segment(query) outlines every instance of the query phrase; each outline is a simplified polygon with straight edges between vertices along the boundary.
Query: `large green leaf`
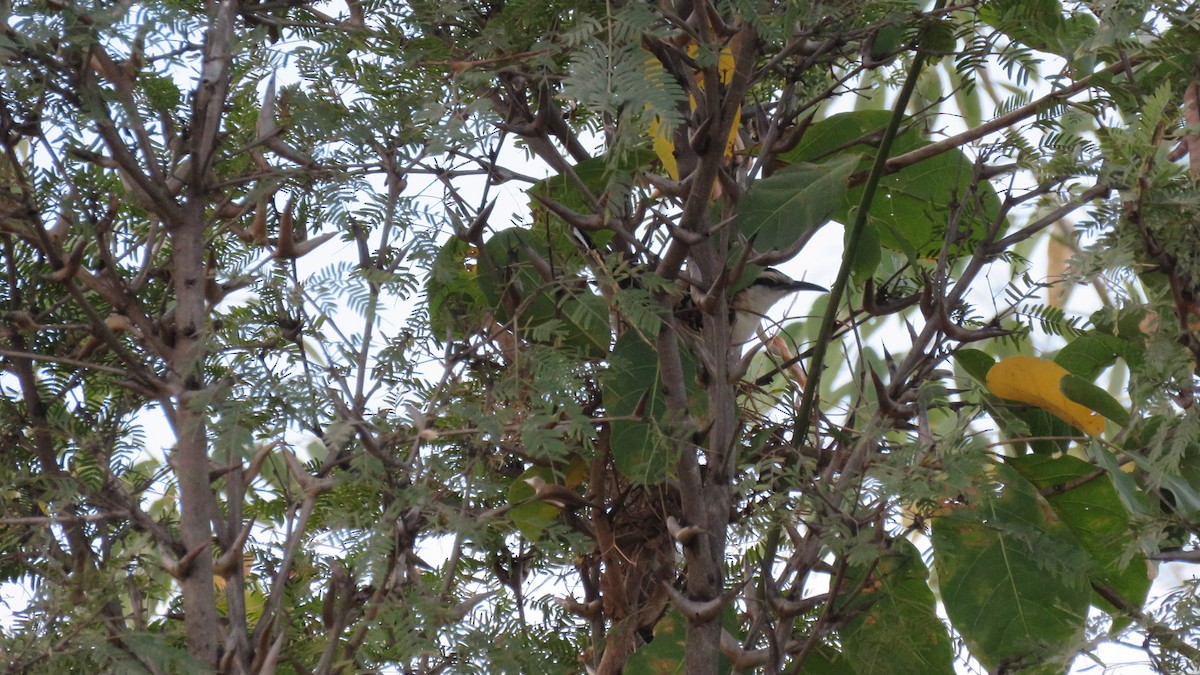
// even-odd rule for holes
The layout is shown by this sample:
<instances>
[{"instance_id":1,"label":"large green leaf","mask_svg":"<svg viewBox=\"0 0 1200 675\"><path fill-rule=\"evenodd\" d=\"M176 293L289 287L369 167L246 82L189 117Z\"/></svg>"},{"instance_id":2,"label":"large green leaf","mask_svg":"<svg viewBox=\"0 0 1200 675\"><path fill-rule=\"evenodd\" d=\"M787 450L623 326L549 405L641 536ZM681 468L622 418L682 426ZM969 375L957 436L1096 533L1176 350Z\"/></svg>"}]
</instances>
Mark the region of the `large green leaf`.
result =
<instances>
[{"instance_id":1,"label":"large green leaf","mask_svg":"<svg viewBox=\"0 0 1200 675\"><path fill-rule=\"evenodd\" d=\"M1129 420L1128 412L1113 396L1090 381L1073 374L1066 374L1060 382L1060 390L1070 400L1085 406L1122 426L1128 426Z\"/></svg>"},{"instance_id":2,"label":"large green leaf","mask_svg":"<svg viewBox=\"0 0 1200 675\"><path fill-rule=\"evenodd\" d=\"M1070 444L1069 438L1077 436L1081 433L1070 424L1044 409L1013 402L1004 401L994 396L986 395L983 399L983 405L995 422L1006 439L1027 443L1032 451L1041 454L1054 454L1067 449Z\"/></svg>"},{"instance_id":3,"label":"large green leaf","mask_svg":"<svg viewBox=\"0 0 1200 675\"><path fill-rule=\"evenodd\" d=\"M819 161L843 152L860 153L874 157L883 130L890 121L892 113L886 110L864 110L836 114L811 125L795 148L780 155L779 160L791 163L806 161ZM901 154L920 147L923 142L917 129L902 128L901 133L897 134L892 147L892 155ZM870 161L864 160L868 167Z\"/></svg>"},{"instance_id":4,"label":"large green leaf","mask_svg":"<svg viewBox=\"0 0 1200 675\"><path fill-rule=\"evenodd\" d=\"M654 675L685 674L686 645L688 621L678 610L671 608L665 612L654 628L654 640L635 652L628 660L622 671L625 675ZM726 606L721 622L725 628L736 632L738 621L734 608L732 604ZM732 666L723 654L719 656L718 673L723 675L732 672Z\"/></svg>"},{"instance_id":5,"label":"large green leaf","mask_svg":"<svg viewBox=\"0 0 1200 675\"><path fill-rule=\"evenodd\" d=\"M457 339L480 327L483 313L490 310L490 306L479 284L471 244L456 237L451 237L440 249L434 260L426 287L430 318L430 326L433 337L440 341L446 338Z\"/></svg>"},{"instance_id":6,"label":"large green leaf","mask_svg":"<svg viewBox=\"0 0 1200 675\"><path fill-rule=\"evenodd\" d=\"M608 352L611 342L610 307L603 297L586 290L562 293L558 299L557 311L569 328L569 343L591 356L602 356Z\"/></svg>"},{"instance_id":7,"label":"large green leaf","mask_svg":"<svg viewBox=\"0 0 1200 675\"><path fill-rule=\"evenodd\" d=\"M1124 355L1128 347L1126 342L1115 336L1095 331L1091 331L1074 339L1061 349L1054 358L1055 362L1070 372L1082 378L1093 380L1106 368L1115 363L1117 357Z\"/></svg>"},{"instance_id":8,"label":"large green leaf","mask_svg":"<svg viewBox=\"0 0 1200 675\"><path fill-rule=\"evenodd\" d=\"M954 354L955 362L970 376L981 384L985 384L988 371L996 362L994 357L980 350L963 348L956 350Z\"/></svg>"},{"instance_id":9,"label":"large green leaf","mask_svg":"<svg viewBox=\"0 0 1200 675\"><path fill-rule=\"evenodd\" d=\"M485 299L500 321L512 321L519 335L526 339L545 344L575 349L584 356L596 358L606 355L611 339L608 304L601 297L592 292L582 278L565 273L559 282L547 283L532 262L536 255L547 261L553 254L543 238L524 228L509 228L496 234L485 243L486 255L480 256L479 286ZM507 307L516 307L516 316L511 316Z\"/></svg>"},{"instance_id":10,"label":"large green leaf","mask_svg":"<svg viewBox=\"0 0 1200 675\"><path fill-rule=\"evenodd\" d=\"M1156 465L1153 460L1135 451L1125 454L1143 471L1149 475L1159 475L1157 482L1159 487L1170 494L1169 504L1172 510L1189 521L1200 517L1200 452L1192 450L1181 456L1178 470L1163 474L1162 467Z\"/></svg>"},{"instance_id":11,"label":"large green leaf","mask_svg":"<svg viewBox=\"0 0 1200 675\"><path fill-rule=\"evenodd\" d=\"M610 445L616 467L628 478L639 483L657 483L666 478L675 458L671 452L673 442L664 433L668 415L668 408L656 349L635 332L627 331L618 339L610 357L609 369L601 378L603 397L606 411L610 417L626 417L639 413L642 420L614 420L610 425ZM685 383L690 387L694 386L696 369L693 360L685 353L681 353ZM689 390L690 404L694 407L693 414L702 415L701 391Z\"/></svg>"},{"instance_id":12,"label":"large green leaf","mask_svg":"<svg viewBox=\"0 0 1200 675\"><path fill-rule=\"evenodd\" d=\"M1094 335L1114 338L1120 342L1107 341L1105 344L1115 350L1120 349L1119 356L1135 371L1145 360L1150 336L1154 334L1159 320L1158 314L1151 306L1134 304L1118 308L1105 308L1090 314L1089 319L1096 328Z\"/></svg>"},{"instance_id":13,"label":"large green leaf","mask_svg":"<svg viewBox=\"0 0 1200 675\"><path fill-rule=\"evenodd\" d=\"M1184 453L1180 460L1177 480L1172 483L1172 490L1176 491L1174 496L1178 499L1181 490L1186 489L1188 498L1193 505L1192 511L1187 514L1190 519L1200 515L1200 448L1191 445Z\"/></svg>"},{"instance_id":14,"label":"large green leaf","mask_svg":"<svg viewBox=\"0 0 1200 675\"><path fill-rule=\"evenodd\" d=\"M174 647L159 634L129 631L121 634L120 641L142 659L166 672L184 674L202 674L212 672L208 666L180 649Z\"/></svg>"},{"instance_id":15,"label":"large green leaf","mask_svg":"<svg viewBox=\"0 0 1200 675\"><path fill-rule=\"evenodd\" d=\"M558 479L550 467L533 466L526 470L511 483L508 489L508 502L514 505L508 515L521 533L528 539L536 541L557 519L561 510L552 504L542 501L529 501L535 494L535 489L526 481L534 476L552 484Z\"/></svg>"},{"instance_id":16,"label":"large green leaf","mask_svg":"<svg viewBox=\"0 0 1200 675\"><path fill-rule=\"evenodd\" d=\"M1094 477L1098 467L1072 456L1050 457L1029 455L1024 457L1008 458L1007 462L1039 488L1058 517L1072 532L1093 560L1093 579L1108 584L1136 606L1140 606L1146 598L1150 585L1146 560L1141 553L1129 554L1135 540L1131 529L1130 515L1105 471ZM1098 595L1093 595L1092 603L1113 615L1116 629L1128 624L1129 620Z\"/></svg>"},{"instance_id":17,"label":"large green leaf","mask_svg":"<svg viewBox=\"0 0 1200 675\"><path fill-rule=\"evenodd\" d=\"M1096 32L1096 20L1086 13L1078 12L1065 12L1059 0L993 0L980 6L979 17L985 22L1015 41L1037 50L1052 53L1074 61L1081 58L1085 63L1094 62L1094 54L1082 52L1081 48L1085 41Z\"/></svg>"},{"instance_id":18,"label":"large green leaf","mask_svg":"<svg viewBox=\"0 0 1200 675\"><path fill-rule=\"evenodd\" d=\"M827 645L819 645L808 654L798 670L787 672L795 672L799 675L858 675L845 657L834 648Z\"/></svg>"},{"instance_id":19,"label":"large green leaf","mask_svg":"<svg viewBox=\"0 0 1200 675\"><path fill-rule=\"evenodd\" d=\"M1003 487L998 495L982 489L976 495L980 503L958 507L934 520L932 532L935 565L942 599L950 620L980 662L992 669L1002 662L1025 665L1044 664L1045 672L1061 672L1083 638L1091 591L1089 583L1091 560L1063 523L1048 518L1048 506L1031 483L1010 468L1000 464L995 472Z\"/></svg>"},{"instance_id":20,"label":"large green leaf","mask_svg":"<svg viewBox=\"0 0 1200 675\"><path fill-rule=\"evenodd\" d=\"M653 641L636 652L629 658L622 672L632 675L665 675L676 674L683 675L686 649L687 620L676 610L672 609L667 611L655 626Z\"/></svg>"},{"instance_id":21,"label":"large green leaf","mask_svg":"<svg viewBox=\"0 0 1200 675\"><path fill-rule=\"evenodd\" d=\"M883 177L869 208L867 222L883 246L910 257L937 257L948 233L946 227L956 209L962 209L956 240L952 242L949 251L951 258L971 253L982 232L999 215L1000 203L994 189L986 180L980 181L976 192L970 192L974 174L974 163L965 153L955 149L934 156ZM791 163L809 162L828 157L860 156L857 172L868 172L878 150L878 142L891 118L890 110L861 110L834 115L811 125L796 148L780 155L780 160ZM915 125L901 128L892 145L890 155L897 156L927 145ZM864 187L858 186L845 192L842 204L830 215L834 219L849 225L862 199Z\"/></svg>"},{"instance_id":22,"label":"large green leaf","mask_svg":"<svg viewBox=\"0 0 1200 675\"><path fill-rule=\"evenodd\" d=\"M954 674L954 653L946 626L935 614L936 601L927 581L929 573L916 546L904 539L896 539L889 550L872 565L854 565L849 572L850 588L861 587L862 591L853 600L866 606L850 619L839 632L845 661L860 675L890 675L894 673L917 675ZM897 635L905 636L903 640L896 640Z\"/></svg>"},{"instance_id":23,"label":"large green leaf","mask_svg":"<svg viewBox=\"0 0 1200 675\"><path fill-rule=\"evenodd\" d=\"M606 218L620 216L627 203L634 177L634 172L638 167L648 165L653 159L653 153L642 150L622 154L617 160L607 155L585 159L572 167L575 178L564 172L537 182L529 189L529 193L552 199L576 212L586 215L601 215ZM561 254L570 256L575 253L567 232L571 227L534 197L530 202L536 230L546 229L557 234ZM603 246L614 234L608 230L591 231L588 235L597 246ZM595 214L596 210L581 187L581 183L603 212Z\"/></svg>"},{"instance_id":24,"label":"large green leaf","mask_svg":"<svg viewBox=\"0 0 1200 675\"><path fill-rule=\"evenodd\" d=\"M864 280L873 276L883 259L881 238L874 224L869 221L863 226L855 251L847 251L853 256L851 272L856 280ZM848 228L845 230L844 245L848 246L852 229Z\"/></svg>"},{"instance_id":25,"label":"large green leaf","mask_svg":"<svg viewBox=\"0 0 1200 675\"><path fill-rule=\"evenodd\" d=\"M970 192L975 163L961 151L954 148L883 177L868 213L868 221L878 229L884 245L906 253L915 251L917 256L933 258L938 256L948 235L946 224L952 219L955 209L962 209L955 241L950 242L949 255L953 258L972 253L975 245L1000 210L999 199L988 181L979 181L977 193ZM848 194L856 206L861 197L861 188Z\"/></svg>"},{"instance_id":26,"label":"large green leaf","mask_svg":"<svg viewBox=\"0 0 1200 675\"><path fill-rule=\"evenodd\" d=\"M1153 515L1158 511L1148 495L1139 488L1132 475L1123 471L1117 458L1104 444L1093 442L1088 447L1088 453L1095 461L1098 466L1105 469L1112 484L1126 509L1143 517Z\"/></svg>"},{"instance_id":27,"label":"large green leaf","mask_svg":"<svg viewBox=\"0 0 1200 675\"><path fill-rule=\"evenodd\" d=\"M842 155L822 164L800 163L754 183L743 199L736 222L743 235L754 240L756 249L761 252L788 249L809 231L820 227L829 221L831 213L840 205L847 190L846 180L859 164L855 155Z\"/></svg>"}]
</instances>

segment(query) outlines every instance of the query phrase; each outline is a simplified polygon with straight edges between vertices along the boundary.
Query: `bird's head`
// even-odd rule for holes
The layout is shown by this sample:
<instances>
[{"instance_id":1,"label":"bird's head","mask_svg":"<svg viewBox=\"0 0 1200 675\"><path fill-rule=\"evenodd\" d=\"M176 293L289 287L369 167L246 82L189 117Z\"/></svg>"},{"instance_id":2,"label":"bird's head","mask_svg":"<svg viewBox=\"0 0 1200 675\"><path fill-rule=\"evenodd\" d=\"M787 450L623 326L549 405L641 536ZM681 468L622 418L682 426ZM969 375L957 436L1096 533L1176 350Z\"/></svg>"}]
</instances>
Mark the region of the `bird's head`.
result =
<instances>
[{"instance_id":1,"label":"bird's head","mask_svg":"<svg viewBox=\"0 0 1200 675\"><path fill-rule=\"evenodd\" d=\"M774 268L764 268L750 285L735 293L731 300L730 307L737 313L733 321L732 345L739 345L748 341L757 329L759 322L769 309L779 301L791 294L800 291L810 291L829 292L824 287L804 281L796 281L786 274Z\"/></svg>"}]
</instances>

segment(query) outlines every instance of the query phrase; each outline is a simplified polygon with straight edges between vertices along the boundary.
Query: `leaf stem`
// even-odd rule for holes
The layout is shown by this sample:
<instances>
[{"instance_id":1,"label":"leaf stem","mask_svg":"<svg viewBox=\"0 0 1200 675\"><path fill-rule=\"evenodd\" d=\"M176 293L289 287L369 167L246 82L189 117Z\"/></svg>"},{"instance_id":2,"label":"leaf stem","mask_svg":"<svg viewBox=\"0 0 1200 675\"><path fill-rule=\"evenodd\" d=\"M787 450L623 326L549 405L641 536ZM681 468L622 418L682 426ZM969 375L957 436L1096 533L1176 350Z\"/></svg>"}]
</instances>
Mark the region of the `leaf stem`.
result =
<instances>
[{"instance_id":1,"label":"leaf stem","mask_svg":"<svg viewBox=\"0 0 1200 675\"><path fill-rule=\"evenodd\" d=\"M894 105L893 112L880 143L857 210L855 220L848 233L842 263L832 288L810 362L809 377L793 429L792 445L799 447L803 445L810 430L812 413L820 387L824 361L836 327L839 308L847 286L865 226L869 209L881 179L886 174L888 156L925 62L925 53L917 49L910 71ZM766 585L780 543L781 527L776 522L768 532L761 564L762 584ZM945 4L945 0L938 0L933 11L938 10ZM784 489L790 489L789 478L784 478Z\"/></svg>"},{"instance_id":2,"label":"leaf stem","mask_svg":"<svg viewBox=\"0 0 1200 675\"><path fill-rule=\"evenodd\" d=\"M854 264L872 201L882 178L887 172L888 155L904 117L907 106L915 89L925 62L925 52L917 49L907 78L894 105L891 118L884 131L853 222L847 236L842 263L832 288L810 361L808 385L805 389L793 431L793 445L802 445L810 429L812 412L819 393L824 361L837 323L837 316ZM945 0L939 0L933 8L936 13L942 6Z\"/></svg>"}]
</instances>

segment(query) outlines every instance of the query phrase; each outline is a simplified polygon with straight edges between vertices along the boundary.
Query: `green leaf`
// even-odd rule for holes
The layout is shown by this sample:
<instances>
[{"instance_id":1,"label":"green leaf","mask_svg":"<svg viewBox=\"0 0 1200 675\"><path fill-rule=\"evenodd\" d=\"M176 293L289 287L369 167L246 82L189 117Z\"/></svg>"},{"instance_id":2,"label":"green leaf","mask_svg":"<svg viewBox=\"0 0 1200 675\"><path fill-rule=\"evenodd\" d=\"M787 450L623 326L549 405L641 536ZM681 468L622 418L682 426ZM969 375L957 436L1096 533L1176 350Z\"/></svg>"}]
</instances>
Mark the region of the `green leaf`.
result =
<instances>
[{"instance_id":1,"label":"green leaf","mask_svg":"<svg viewBox=\"0 0 1200 675\"><path fill-rule=\"evenodd\" d=\"M608 352L611 340L610 311L608 303L599 295L589 292L580 291L566 294L561 298L559 309L561 315L571 330L569 341L572 345L581 349L586 354L593 356L602 356Z\"/></svg>"},{"instance_id":2,"label":"green leaf","mask_svg":"<svg viewBox=\"0 0 1200 675\"><path fill-rule=\"evenodd\" d=\"M860 235L857 250L853 252L852 274L855 279L862 280L870 278L877 270L882 260L881 240L878 231L875 226L868 221L864 226ZM848 237L850 233L848 228L844 236Z\"/></svg>"},{"instance_id":3,"label":"green leaf","mask_svg":"<svg viewBox=\"0 0 1200 675\"><path fill-rule=\"evenodd\" d=\"M1097 465L1105 469L1109 478L1127 510L1140 516L1149 516L1155 514L1158 510L1147 494L1140 489L1131 475L1123 471L1115 455L1101 443L1091 443L1088 447L1088 453L1095 460Z\"/></svg>"},{"instance_id":4,"label":"green leaf","mask_svg":"<svg viewBox=\"0 0 1200 675\"><path fill-rule=\"evenodd\" d=\"M877 150L878 142L883 130L891 120L892 112L885 110L863 110L836 114L812 124L794 149L780 154L779 159L789 163L808 161L819 161L841 152L860 153L873 157ZM925 143L916 128L902 128L892 145L892 154L902 154L919 147ZM863 171L870 168L870 159L863 158Z\"/></svg>"},{"instance_id":5,"label":"green leaf","mask_svg":"<svg viewBox=\"0 0 1200 675\"><path fill-rule=\"evenodd\" d=\"M1095 61L1095 51L1086 47L1086 41L1096 33L1097 24L1094 18L1084 13L1076 12L1066 12L1059 0L993 0L980 6L979 18L1017 42L1037 50L1055 54L1069 60L1074 65L1081 68Z\"/></svg>"},{"instance_id":6,"label":"green leaf","mask_svg":"<svg viewBox=\"0 0 1200 675\"><path fill-rule=\"evenodd\" d=\"M646 149L623 153L617 160L607 154L586 159L571 167L577 181L565 172L539 181L529 188L530 195L538 195L552 199L578 213L593 214L596 210L579 184L583 186L604 212L598 214L606 218L618 216L625 207L634 179L633 172L639 167L649 165L654 159L654 154ZM540 230L544 228L561 234L563 245L559 252L565 255L578 255L566 234L571 227L536 199L530 199L530 207L534 217L534 229ZM606 244L614 234L609 230L600 230L587 234L598 247Z\"/></svg>"},{"instance_id":7,"label":"green leaf","mask_svg":"<svg viewBox=\"0 0 1200 675\"><path fill-rule=\"evenodd\" d=\"M900 26L883 26L870 37L868 44L868 52L872 60L880 60L893 56L895 51L901 47L906 36L904 28Z\"/></svg>"},{"instance_id":8,"label":"green leaf","mask_svg":"<svg viewBox=\"0 0 1200 675\"><path fill-rule=\"evenodd\" d=\"M628 675L655 675L677 673L684 674L688 621L677 609L671 608L666 611L654 627L654 639L631 656L626 663L622 672ZM725 606L721 621L724 628L735 634L738 623L736 612L732 604ZM718 673L725 675L732 671L731 664L723 654L719 656Z\"/></svg>"},{"instance_id":9,"label":"green leaf","mask_svg":"<svg viewBox=\"0 0 1200 675\"><path fill-rule=\"evenodd\" d=\"M978 182L978 192L970 193L974 172L974 162L960 150L951 150L934 156L883 177L871 203L866 222L875 229L883 246L912 258L933 258L939 254L947 237L946 226L957 209L962 208L957 237L950 245L949 254L952 259L972 252L984 229L990 225L1000 212L1000 203L994 189L986 180ZM862 157L856 171L868 171L878 151L878 141L891 118L891 112L884 110L861 110L836 115L812 124L796 148L780 155L780 160L795 163L852 153ZM909 122L901 128L892 145L890 155L897 156L929 144L921 136L918 125ZM864 186L857 186L845 192L842 205L831 214L832 219L847 224L853 221L854 211L861 203Z\"/></svg>"},{"instance_id":10,"label":"green leaf","mask_svg":"<svg viewBox=\"0 0 1200 675\"><path fill-rule=\"evenodd\" d=\"M858 675L841 653L832 647L823 644L818 646L809 653L797 671L798 675Z\"/></svg>"},{"instance_id":11,"label":"green leaf","mask_svg":"<svg viewBox=\"0 0 1200 675\"><path fill-rule=\"evenodd\" d=\"M979 17L986 23L1017 42L1037 50L1061 54L1061 47L1058 38L1065 28L1062 5L1056 0L993 0L982 5L979 11Z\"/></svg>"},{"instance_id":12,"label":"green leaf","mask_svg":"<svg viewBox=\"0 0 1200 675\"><path fill-rule=\"evenodd\" d=\"M872 564L851 566L848 588L863 588L853 601L866 606L848 621L839 633L845 660L859 675L889 675L896 673L919 675L951 674L955 672L952 643L945 625L936 615L936 602L927 582L929 573L916 546L904 539L894 539L890 549ZM896 635L905 635L904 640L897 640Z\"/></svg>"},{"instance_id":13,"label":"green leaf","mask_svg":"<svg viewBox=\"0 0 1200 675\"><path fill-rule=\"evenodd\" d=\"M634 653L626 662L623 672L632 675L653 675L677 673L683 674L686 649L687 621L678 610L669 609L654 627L654 640Z\"/></svg>"},{"instance_id":14,"label":"green leaf","mask_svg":"<svg viewBox=\"0 0 1200 675\"><path fill-rule=\"evenodd\" d=\"M1153 334L1157 319L1156 313L1147 305L1133 305L1116 309L1106 308L1093 313L1089 318L1097 330L1087 335L1107 336L1119 342L1105 341L1105 345L1115 350L1120 349L1119 355L1131 368L1136 369L1144 362L1150 335Z\"/></svg>"},{"instance_id":15,"label":"green leaf","mask_svg":"<svg viewBox=\"0 0 1200 675\"><path fill-rule=\"evenodd\" d=\"M1077 436L1081 433L1068 423L1047 411L1036 407L1007 402L993 396L986 396L981 402L995 422L1006 439L1026 442L1032 451L1041 454L1054 454L1066 450L1072 442L1066 438Z\"/></svg>"},{"instance_id":16,"label":"green leaf","mask_svg":"<svg viewBox=\"0 0 1200 675\"><path fill-rule=\"evenodd\" d=\"M667 420L668 410L656 349L635 332L627 331L617 341L610 358L610 367L601 377L602 392L605 408L611 417L631 416L638 412L646 420L616 420L611 423L610 445L617 468L633 482L648 484L660 482L666 478L674 459L669 451L672 445L663 432L663 423ZM692 383L695 379L695 366L690 357L682 354L685 382Z\"/></svg>"},{"instance_id":17,"label":"green leaf","mask_svg":"<svg viewBox=\"0 0 1200 675\"><path fill-rule=\"evenodd\" d=\"M1096 331L1092 331L1076 338L1069 343L1055 356L1054 361L1070 372L1082 378L1093 380L1106 368L1114 364L1118 356L1123 356L1127 347L1126 343L1118 337Z\"/></svg>"},{"instance_id":18,"label":"green leaf","mask_svg":"<svg viewBox=\"0 0 1200 675\"><path fill-rule=\"evenodd\" d=\"M1137 607L1146 600L1150 585L1146 559L1140 552L1130 555L1135 539L1131 530L1130 515L1105 471L1076 457L1064 456L1053 458L1041 456L1025 456L1005 459L1008 463L1037 486L1061 522L1067 526L1093 560L1092 578L1110 585ZM1092 603L1114 617L1114 631L1129 624L1129 619L1097 594L1093 594Z\"/></svg>"},{"instance_id":19,"label":"green leaf","mask_svg":"<svg viewBox=\"0 0 1200 675\"><path fill-rule=\"evenodd\" d=\"M163 671L172 673L201 675L213 672L210 668L184 651L171 646L163 635L150 633L129 631L121 633L121 642L129 649L147 661L157 666Z\"/></svg>"},{"instance_id":20,"label":"green leaf","mask_svg":"<svg viewBox=\"0 0 1200 675\"><path fill-rule=\"evenodd\" d=\"M1005 661L1011 666L1045 663L1061 672L1083 635L1091 591L1087 578L1088 556L1062 523L1047 518L1048 507L1033 485L1007 466L999 465L995 474L1004 487L998 495L980 489L977 504L958 507L934 520L932 540L941 596L951 622L980 661L990 669Z\"/></svg>"},{"instance_id":21,"label":"green leaf","mask_svg":"<svg viewBox=\"0 0 1200 675\"><path fill-rule=\"evenodd\" d=\"M489 304L479 283L475 266L471 261L473 257L473 246L457 237L451 237L440 249L434 260L426 288L429 306L431 334L439 342L449 336L453 339L462 337L479 325L483 313L489 309Z\"/></svg>"},{"instance_id":22,"label":"green leaf","mask_svg":"<svg viewBox=\"0 0 1200 675\"><path fill-rule=\"evenodd\" d=\"M1129 420L1128 413L1120 403L1106 391L1087 380L1072 374L1066 374L1060 381L1059 387L1062 393L1069 399L1098 413L1122 426L1128 426Z\"/></svg>"},{"instance_id":23,"label":"green leaf","mask_svg":"<svg viewBox=\"0 0 1200 675\"><path fill-rule=\"evenodd\" d=\"M528 229L513 227L499 231L488 239L479 255L478 268L478 283L487 305L496 309L499 318L507 319L501 307L501 297L513 283L514 273L522 267L528 267L528 255L524 250L525 246L537 246L533 236Z\"/></svg>"},{"instance_id":24,"label":"green leaf","mask_svg":"<svg viewBox=\"0 0 1200 675\"><path fill-rule=\"evenodd\" d=\"M591 291L582 277L564 276L552 284L546 281L533 263L535 254L547 262L556 255L542 237L529 230L514 227L502 231L491 237L485 245L486 254L480 257L479 286L488 305L494 308L499 321L512 320L519 335L526 339L551 346L572 348L586 358L600 358L607 354L610 340L608 304L602 298ZM510 316L507 307L515 307L517 316Z\"/></svg>"},{"instance_id":25,"label":"green leaf","mask_svg":"<svg viewBox=\"0 0 1200 675\"><path fill-rule=\"evenodd\" d=\"M918 37L918 44L921 51L938 56L949 54L955 52L956 42L955 33L953 24L949 20L929 19L922 23Z\"/></svg>"},{"instance_id":26,"label":"green leaf","mask_svg":"<svg viewBox=\"0 0 1200 675\"><path fill-rule=\"evenodd\" d=\"M526 470L509 485L507 497L510 504L517 504L509 512L509 516L520 532L528 539L535 541L559 518L560 509L544 501L533 501L523 504L535 495L535 489L525 481L529 478L538 477L551 484L556 480L553 469L547 467L535 466Z\"/></svg>"},{"instance_id":27,"label":"green leaf","mask_svg":"<svg viewBox=\"0 0 1200 675\"><path fill-rule=\"evenodd\" d=\"M1151 475L1161 474L1157 481L1160 488L1170 492L1170 504L1173 510L1184 518L1189 520L1200 516L1200 463L1195 452L1186 453L1182 458L1177 472L1162 474L1162 467L1157 466L1152 459L1134 451L1126 454L1141 470Z\"/></svg>"},{"instance_id":28,"label":"green leaf","mask_svg":"<svg viewBox=\"0 0 1200 675\"><path fill-rule=\"evenodd\" d=\"M884 245L903 251L914 248L921 257L936 258L940 253L947 235L946 226L956 209L963 209L955 241L950 242L949 254L952 259L973 253L975 245L1000 210L1000 203L995 191L987 181L980 181L977 193L970 193L975 163L960 150L951 150L924 160L883 178L870 208L869 217L879 229ZM850 194L851 198L859 197L857 189Z\"/></svg>"},{"instance_id":29,"label":"green leaf","mask_svg":"<svg viewBox=\"0 0 1200 675\"><path fill-rule=\"evenodd\" d=\"M820 227L829 221L830 215L838 206L847 190L846 181L858 165L858 156L844 155L822 164L798 164L754 183L745 196L738 213L737 224L743 235L754 240L755 249L760 252L788 249L809 231Z\"/></svg>"},{"instance_id":30,"label":"green leaf","mask_svg":"<svg viewBox=\"0 0 1200 675\"><path fill-rule=\"evenodd\" d=\"M1179 490L1186 486L1188 495L1194 507L1191 516L1200 515L1200 474L1200 449L1195 446L1189 446L1180 459L1177 480L1173 481L1169 487L1174 491ZM1179 494L1175 494L1177 501Z\"/></svg>"},{"instance_id":31,"label":"green leaf","mask_svg":"<svg viewBox=\"0 0 1200 675\"><path fill-rule=\"evenodd\" d=\"M955 362L970 376L981 384L986 384L987 373L996 362L992 356L982 351L974 349L959 349L954 352Z\"/></svg>"}]
</instances>

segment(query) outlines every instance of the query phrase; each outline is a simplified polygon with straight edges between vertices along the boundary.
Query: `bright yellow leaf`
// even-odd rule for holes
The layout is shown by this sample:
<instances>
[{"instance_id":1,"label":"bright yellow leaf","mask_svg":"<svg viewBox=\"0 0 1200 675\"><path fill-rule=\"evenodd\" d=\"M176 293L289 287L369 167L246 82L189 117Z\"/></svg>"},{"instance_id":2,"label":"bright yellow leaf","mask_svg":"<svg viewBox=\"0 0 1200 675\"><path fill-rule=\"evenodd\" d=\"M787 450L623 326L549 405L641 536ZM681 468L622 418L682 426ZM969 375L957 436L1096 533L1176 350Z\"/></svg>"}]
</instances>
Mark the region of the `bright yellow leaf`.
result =
<instances>
[{"instance_id":1,"label":"bright yellow leaf","mask_svg":"<svg viewBox=\"0 0 1200 675\"><path fill-rule=\"evenodd\" d=\"M650 131L653 141L653 149L663 165L665 171L672 179L677 181L679 177L678 163L675 154L675 145L671 133L662 128L661 120L657 115L651 120Z\"/></svg>"},{"instance_id":2,"label":"bright yellow leaf","mask_svg":"<svg viewBox=\"0 0 1200 675\"><path fill-rule=\"evenodd\" d=\"M731 158L738 138L738 133L740 124L741 110L739 106L734 112L734 117L727 140L724 152L724 156L727 160Z\"/></svg>"},{"instance_id":3,"label":"bright yellow leaf","mask_svg":"<svg viewBox=\"0 0 1200 675\"><path fill-rule=\"evenodd\" d=\"M1026 356L1013 356L1001 361L991 368L987 375L987 386L996 396L1029 404L1041 408L1090 435L1100 435L1105 429L1105 419L1086 407L1068 399L1060 390L1060 380L1069 372L1052 361Z\"/></svg>"},{"instance_id":4,"label":"bright yellow leaf","mask_svg":"<svg viewBox=\"0 0 1200 675\"><path fill-rule=\"evenodd\" d=\"M678 163L675 154L675 146L673 136L673 130L664 128L662 119L658 115L654 115L651 120L649 132L653 140L653 149L663 165L665 171L674 181L679 179ZM668 77L661 63L652 55L648 55L644 65L648 80L656 81Z\"/></svg>"},{"instance_id":5,"label":"bright yellow leaf","mask_svg":"<svg viewBox=\"0 0 1200 675\"><path fill-rule=\"evenodd\" d=\"M675 153L676 149L672 133L665 129L660 118L656 114L651 120L649 130L655 152L662 164L666 173L674 180L679 180L678 162ZM724 45L718 54L717 67L719 79L722 84L728 84L732 79L735 69L735 62L732 48ZM734 111L734 116L724 150L725 159L731 158L737 142L741 111L740 107ZM652 78L665 72L658 60L651 55L644 64L648 74ZM699 53L699 47L694 42L689 44L687 50L690 57L695 58ZM699 70L696 74L696 83L702 92L704 87L704 72ZM694 93L688 91L690 109L694 111L697 105ZM720 188L714 185L714 191Z\"/></svg>"},{"instance_id":6,"label":"bright yellow leaf","mask_svg":"<svg viewBox=\"0 0 1200 675\"><path fill-rule=\"evenodd\" d=\"M727 45L722 47L718 57L717 65L719 78L722 84L729 84L735 71L735 63L733 53L731 47ZM688 56L694 60L699 53L699 48L696 43L692 42L688 44ZM696 75L697 84L703 89L704 84L704 72L700 71Z\"/></svg>"},{"instance_id":7,"label":"bright yellow leaf","mask_svg":"<svg viewBox=\"0 0 1200 675\"><path fill-rule=\"evenodd\" d=\"M720 82L725 85L729 84L735 71L735 63L732 48L727 45L722 47L718 56L717 67ZM726 144L724 155L726 159L730 159L736 142L740 121L741 110L739 106L734 113L734 118ZM695 59L699 52L699 46L693 42L688 44L688 56ZM704 88L704 71L698 71L695 77L698 86L702 92ZM697 105L695 97L689 92L690 109L694 111Z\"/></svg>"}]
</instances>

